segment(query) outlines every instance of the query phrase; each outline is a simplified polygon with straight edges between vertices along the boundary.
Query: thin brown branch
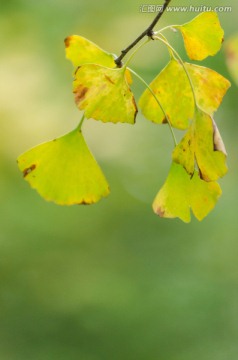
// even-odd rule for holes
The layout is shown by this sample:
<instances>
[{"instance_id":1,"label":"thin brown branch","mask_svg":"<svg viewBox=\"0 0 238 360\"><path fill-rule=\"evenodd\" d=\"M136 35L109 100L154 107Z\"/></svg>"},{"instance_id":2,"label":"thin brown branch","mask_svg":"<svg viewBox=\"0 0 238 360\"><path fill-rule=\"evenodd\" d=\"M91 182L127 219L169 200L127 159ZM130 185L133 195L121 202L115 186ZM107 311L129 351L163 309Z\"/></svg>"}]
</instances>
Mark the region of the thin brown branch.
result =
<instances>
[{"instance_id":1,"label":"thin brown branch","mask_svg":"<svg viewBox=\"0 0 238 360\"><path fill-rule=\"evenodd\" d=\"M156 25L161 17L165 11L171 0L165 0L164 4L160 12L158 13L153 21L148 28L139 35L127 48L121 51L121 55L115 59L115 62L118 67L121 67L122 65L122 60L130 50L136 46L138 42L144 38L146 36L151 37L152 39L153 34L153 30Z\"/></svg>"}]
</instances>

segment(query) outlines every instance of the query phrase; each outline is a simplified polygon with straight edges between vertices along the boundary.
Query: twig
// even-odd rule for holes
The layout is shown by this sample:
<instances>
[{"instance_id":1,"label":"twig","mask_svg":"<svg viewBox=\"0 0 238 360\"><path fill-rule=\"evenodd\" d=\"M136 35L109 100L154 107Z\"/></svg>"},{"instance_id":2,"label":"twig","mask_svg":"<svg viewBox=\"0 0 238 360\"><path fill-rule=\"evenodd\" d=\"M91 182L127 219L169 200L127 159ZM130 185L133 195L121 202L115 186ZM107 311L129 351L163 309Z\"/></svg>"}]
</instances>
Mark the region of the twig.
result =
<instances>
[{"instance_id":1,"label":"twig","mask_svg":"<svg viewBox=\"0 0 238 360\"><path fill-rule=\"evenodd\" d=\"M153 21L147 29L141 33L141 35L136 38L127 48L121 51L121 55L115 59L115 62L118 67L122 67L122 60L131 49L134 48L137 43L146 36L151 37L152 39L153 33L153 29L158 22L161 17L165 11L171 0L165 0L164 4L160 12L158 13Z\"/></svg>"}]
</instances>

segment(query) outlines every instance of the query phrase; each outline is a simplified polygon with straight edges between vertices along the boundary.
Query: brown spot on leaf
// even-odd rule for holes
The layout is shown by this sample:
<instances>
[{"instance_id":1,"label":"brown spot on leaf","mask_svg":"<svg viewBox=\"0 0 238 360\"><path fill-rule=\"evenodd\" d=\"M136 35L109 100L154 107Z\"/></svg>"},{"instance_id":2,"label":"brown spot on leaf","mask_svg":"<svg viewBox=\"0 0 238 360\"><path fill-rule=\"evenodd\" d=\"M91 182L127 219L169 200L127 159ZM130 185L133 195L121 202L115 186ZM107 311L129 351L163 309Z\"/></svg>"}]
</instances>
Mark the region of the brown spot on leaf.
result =
<instances>
[{"instance_id":1,"label":"brown spot on leaf","mask_svg":"<svg viewBox=\"0 0 238 360\"><path fill-rule=\"evenodd\" d=\"M70 45L71 40L71 36L70 36L66 38L65 37L64 44L65 42L65 46L67 49Z\"/></svg>"},{"instance_id":2,"label":"brown spot on leaf","mask_svg":"<svg viewBox=\"0 0 238 360\"><path fill-rule=\"evenodd\" d=\"M79 85L79 87L74 91L75 95L75 101L77 104L81 102L85 97L86 94L89 89L88 88L83 86L84 85Z\"/></svg>"},{"instance_id":3,"label":"brown spot on leaf","mask_svg":"<svg viewBox=\"0 0 238 360\"><path fill-rule=\"evenodd\" d=\"M104 75L106 80L112 84L114 85L115 83L110 77L105 74L106 75Z\"/></svg>"},{"instance_id":4,"label":"brown spot on leaf","mask_svg":"<svg viewBox=\"0 0 238 360\"><path fill-rule=\"evenodd\" d=\"M23 170L23 176L24 178L34 170L35 170L36 166L37 165L33 164L31 166Z\"/></svg>"},{"instance_id":5,"label":"brown spot on leaf","mask_svg":"<svg viewBox=\"0 0 238 360\"><path fill-rule=\"evenodd\" d=\"M199 167L198 169L198 173L200 178L203 180L203 176L201 171Z\"/></svg>"},{"instance_id":6,"label":"brown spot on leaf","mask_svg":"<svg viewBox=\"0 0 238 360\"><path fill-rule=\"evenodd\" d=\"M210 178L203 174L200 168L199 167L198 171L200 179L205 181L208 182L210 181Z\"/></svg>"},{"instance_id":7,"label":"brown spot on leaf","mask_svg":"<svg viewBox=\"0 0 238 360\"><path fill-rule=\"evenodd\" d=\"M76 204L79 205L89 205L93 204L93 201L87 201L84 199L80 202Z\"/></svg>"},{"instance_id":8,"label":"brown spot on leaf","mask_svg":"<svg viewBox=\"0 0 238 360\"><path fill-rule=\"evenodd\" d=\"M135 110L134 117L134 122L135 124L137 114L138 112L138 110L134 96L133 95L132 100Z\"/></svg>"},{"instance_id":9,"label":"brown spot on leaf","mask_svg":"<svg viewBox=\"0 0 238 360\"><path fill-rule=\"evenodd\" d=\"M164 209L163 209L159 207L156 209L156 214L161 217L164 217L165 212Z\"/></svg>"},{"instance_id":10,"label":"brown spot on leaf","mask_svg":"<svg viewBox=\"0 0 238 360\"><path fill-rule=\"evenodd\" d=\"M76 71L75 69L74 75L76 75L79 70L81 67L82 66L77 66ZM76 80L75 77L74 80Z\"/></svg>"},{"instance_id":11,"label":"brown spot on leaf","mask_svg":"<svg viewBox=\"0 0 238 360\"><path fill-rule=\"evenodd\" d=\"M166 117L162 120L162 124L167 124L168 122Z\"/></svg>"}]
</instances>

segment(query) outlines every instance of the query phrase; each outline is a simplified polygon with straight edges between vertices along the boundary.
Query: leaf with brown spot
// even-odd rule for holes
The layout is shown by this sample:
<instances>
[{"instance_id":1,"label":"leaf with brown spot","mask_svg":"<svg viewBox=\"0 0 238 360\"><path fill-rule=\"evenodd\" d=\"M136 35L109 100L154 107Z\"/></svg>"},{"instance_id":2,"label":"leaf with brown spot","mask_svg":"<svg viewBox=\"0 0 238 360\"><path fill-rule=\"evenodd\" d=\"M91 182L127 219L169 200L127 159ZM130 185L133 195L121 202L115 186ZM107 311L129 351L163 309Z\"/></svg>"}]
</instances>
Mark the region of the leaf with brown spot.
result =
<instances>
[{"instance_id":1,"label":"leaf with brown spot","mask_svg":"<svg viewBox=\"0 0 238 360\"><path fill-rule=\"evenodd\" d=\"M165 110L166 114L169 119L172 126L179 129L186 129L189 125L189 119L193 118L194 110L194 102L189 82L185 72L181 64L176 60L173 57L168 64L154 80L150 83L150 87L158 99ZM146 89L139 100L139 106L144 116L151 121L160 124L168 122L165 118L164 113L151 93L148 89Z\"/></svg>"},{"instance_id":2,"label":"leaf with brown spot","mask_svg":"<svg viewBox=\"0 0 238 360\"><path fill-rule=\"evenodd\" d=\"M19 168L23 173L25 179L45 200L52 201L60 205L85 204L90 204L98 202L103 197L109 195L109 186L98 164L89 150L81 132L75 130L61 137L37 146L29 150L18 158L18 164Z\"/></svg>"},{"instance_id":3,"label":"leaf with brown spot","mask_svg":"<svg viewBox=\"0 0 238 360\"><path fill-rule=\"evenodd\" d=\"M134 124L137 112L137 108L134 97L129 87L127 80L126 70L124 67L119 69L111 69L94 64L88 64L80 67L75 74L75 79L73 85L73 91L75 95L76 104L80 110L84 110L86 118L91 118L105 122L119 123L118 122Z\"/></svg>"},{"instance_id":4,"label":"leaf with brown spot","mask_svg":"<svg viewBox=\"0 0 238 360\"><path fill-rule=\"evenodd\" d=\"M116 66L114 60L114 55L103 50L98 46L89 40L81 36L73 35L66 38L65 41L66 53L66 57L72 62L75 67L78 67L89 63L93 63L111 68Z\"/></svg>"},{"instance_id":5,"label":"leaf with brown spot","mask_svg":"<svg viewBox=\"0 0 238 360\"><path fill-rule=\"evenodd\" d=\"M197 164L202 178L207 181L214 181L223 176L227 173L226 154L221 144L221 137L218 142L218 129L215 128L213 119L207 114L200 110L197 109L194 120L187 132L179 144L175 148L173 152L173 161L183 166L190 175L194 173L195 164ZM218 144L218 149L215 148Z\"/></svg>"},{"instance_id":6,"label":"leaf with brown spot","mask_svg":"<svg viewBox=\"0 0 238 360\"><path fill-rule=\"evenodd\" d=\"M116 58L114 55L103 50L100 47L89 40L81 36L76 35L72 35L65 39L65 44L66 58L70 60L76 68L77 68L85 64L95 64L100 65L111 68L116 68L115 59ZM125 72L127 81L129 85L132 83L132 77L128 67Z\"/></svg>"},{"instance_id":7,"label":"leaf with brown spot","mask_svg":"<svg viewBox=\"0 0 238 360\"><path fill-rule=\"evenodd\" d=\"M168 218L179 218L186 223L190 222L190 208L198 220L202 220L214 207L221 194L221 190L219 184L215 182L206 182L201 179L196 171L193 177L190 177L186 171L180 164L172 163L169 174L163 186L156 196L153 203L153 209L155 213L161 217Z\"/></svg>"}]
</instances>

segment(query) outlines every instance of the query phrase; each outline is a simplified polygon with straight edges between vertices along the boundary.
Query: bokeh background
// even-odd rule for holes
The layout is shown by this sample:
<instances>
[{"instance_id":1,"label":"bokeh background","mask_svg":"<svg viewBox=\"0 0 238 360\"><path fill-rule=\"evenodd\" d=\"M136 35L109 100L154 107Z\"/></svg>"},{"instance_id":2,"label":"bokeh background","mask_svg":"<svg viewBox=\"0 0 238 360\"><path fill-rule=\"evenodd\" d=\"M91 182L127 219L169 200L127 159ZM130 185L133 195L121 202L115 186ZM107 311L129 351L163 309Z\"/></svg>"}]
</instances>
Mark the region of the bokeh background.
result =
<instances>
[{"instance_id":1,"label":"bokeh background","mask_svg":"<svg viewBox=\"0 0 238 360\"><path fill-rule=\"evenodd\" d=\"M215 117L228 150L229 173L220 183L224 192L213 212L200 224L194 217L189 225L177 220L167 220L156 217L152 211L151 202L167 176L173 143L167 126L156 126L139 115L136 126L103 124L89 119L84 126L85 138L110 182L111 195L96 205L88 206L61 207L44 201L23 179L16 165L17 156L32 146L64 134L76 126L81 116L75 106L71 88L73 67L65 58L63 40L67 35L80 34L92 40L108 51L118 54L151 22L155 14L139 12L143 1L75 0L0 0L0 122L1 126L0 163L0 360L7 360L192 360L234 360L238 358L238 199L237 88L227 70L224 51L202 63L211 67L230 79L232 86ZM152 42L133 59L132 67L149 81L162 69L168 60L167 50ZM225 1L194 1L193 5L231 5L232 12L218 14L227 38L237 32L237 19L238 5L236 0L230 0L229 4ZM165 13L159 27L190 20L198 13ZM168 37L186 60L180 35L171 33ZM135 80L133 87L137 97L144 88ZM171 5L190 5L190 1L173 0Z\"/></svg>"}]
</instances>

